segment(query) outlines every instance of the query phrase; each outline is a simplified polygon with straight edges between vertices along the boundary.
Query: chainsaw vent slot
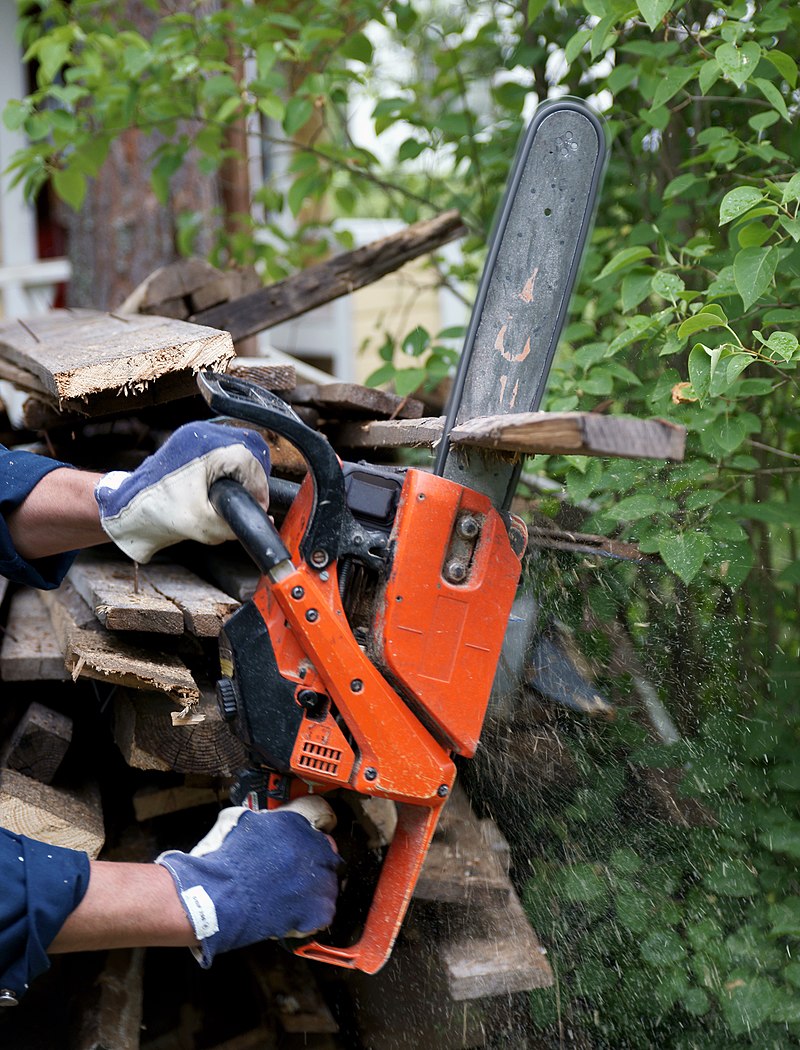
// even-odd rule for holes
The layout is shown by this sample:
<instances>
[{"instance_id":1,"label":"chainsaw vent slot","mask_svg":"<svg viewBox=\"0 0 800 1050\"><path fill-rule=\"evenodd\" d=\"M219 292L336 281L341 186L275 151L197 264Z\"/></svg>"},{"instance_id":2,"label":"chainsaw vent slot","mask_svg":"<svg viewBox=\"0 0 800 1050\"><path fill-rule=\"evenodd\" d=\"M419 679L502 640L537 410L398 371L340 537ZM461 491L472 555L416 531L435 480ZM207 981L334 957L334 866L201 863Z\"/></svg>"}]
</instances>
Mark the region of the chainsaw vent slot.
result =
<instances>
[{"instance_id":1,"label":"chainsaw vent slot","mask_svg":"<svg viewBox=\"0 0 800 1050\"><path fill-rule=\"evenodd\" d=\"M339 749L315 743L311 741L305 741L302 746L302 750L299 759L299 765L310 771L332 775L337 774L343 751Z\"/></svg>"}]
</instances>

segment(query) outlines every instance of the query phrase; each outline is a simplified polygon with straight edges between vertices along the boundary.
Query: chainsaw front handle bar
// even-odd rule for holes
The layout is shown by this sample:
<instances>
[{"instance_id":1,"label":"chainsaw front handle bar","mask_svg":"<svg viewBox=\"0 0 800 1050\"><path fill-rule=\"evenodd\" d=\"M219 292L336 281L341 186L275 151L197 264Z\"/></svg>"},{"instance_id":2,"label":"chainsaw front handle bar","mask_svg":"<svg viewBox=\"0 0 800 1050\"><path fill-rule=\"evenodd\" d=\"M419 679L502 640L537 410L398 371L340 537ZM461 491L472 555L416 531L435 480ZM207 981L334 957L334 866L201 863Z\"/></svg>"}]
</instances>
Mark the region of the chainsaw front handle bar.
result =
<instances>
[{"instance_id":1,"label":"chainsaw front handle bar","mask_svg":"<svg viewBox=\"0 0 800 1050\"><path fill-rule=\"evenodd\" d=\"M252 495L241 483L230 478L220 478L209 489L209 500L217 513L226 521L262 574L273 576L278 566L291 564L290 553L284 544L277 529L267 513Z\"/></svg>"},{"instance_id":2,"label":"chainsaw front handle bar","mask_svg":"<svg viewBox=\"0 0 800 1050\"><path fill-rule=\"evenodd\" d=\"M344 478L339 460L325 436L307 426L286 403L274 394L244 379L205 371L197 376L199 390L209 407L218 414L255 424L285 437L301 454L307 463L314 490L313 506L300 546L301 557L319 571L338 557L342 540L351 519L346 507ZM236 527L229 521L237 535Z\"/></svg>"}]
</instances>

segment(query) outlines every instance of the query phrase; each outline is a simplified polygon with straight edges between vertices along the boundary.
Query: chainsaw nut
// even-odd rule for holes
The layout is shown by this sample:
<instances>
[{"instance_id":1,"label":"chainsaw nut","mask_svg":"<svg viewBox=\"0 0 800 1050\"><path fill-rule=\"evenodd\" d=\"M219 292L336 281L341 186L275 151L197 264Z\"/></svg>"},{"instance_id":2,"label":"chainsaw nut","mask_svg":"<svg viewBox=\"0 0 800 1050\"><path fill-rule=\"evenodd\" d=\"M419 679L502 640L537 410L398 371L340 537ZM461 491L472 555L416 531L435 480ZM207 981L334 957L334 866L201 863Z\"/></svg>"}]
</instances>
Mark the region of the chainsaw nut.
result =
<instances>
[{"instance_id":1,"label":"chainsaw nut","mask_svg":"<svg viewBox=\"0 0 800 1050\"><path fill-rule=\"evenodd\" d=\"M301 599L304 595L304 588L300 586L295 586L291 591L291 597L297 600Z\"/></svg>"},{"instance_id":2,"label":"chainsaw nut","mask_svg":"<svg viewBox=\"0 0 800 1050\"><path fill-rule=\"evenodd\" d=\"M307 610L305 617L307 621L312 623L317 621L319 617L319 614L317 610L312 608Z\"/></svg>"},{"instance_id":3,"label":"chainsaw nut","mask_svg":"<svg viewBox=\"0 0 800 1050\"><path fill-rule=\"evenodd\" d=\"M477 518L471 515L464 515L458 521L456 527L457 534L463 539L471 541L477 537L480 531L480 524Z\"/></svg>"},{"instance_id":4,"label":"chainsaw nut","mask_svg":"<svg viewBox=\"0 0 800 1050\"><path fill-rule=\"evenodd\" d=\"M447 580L452 583L459 583L463 582L467 574L467 564L459 559L452 559L445 567L444 575Z\"/></svg>"}]
</instances>

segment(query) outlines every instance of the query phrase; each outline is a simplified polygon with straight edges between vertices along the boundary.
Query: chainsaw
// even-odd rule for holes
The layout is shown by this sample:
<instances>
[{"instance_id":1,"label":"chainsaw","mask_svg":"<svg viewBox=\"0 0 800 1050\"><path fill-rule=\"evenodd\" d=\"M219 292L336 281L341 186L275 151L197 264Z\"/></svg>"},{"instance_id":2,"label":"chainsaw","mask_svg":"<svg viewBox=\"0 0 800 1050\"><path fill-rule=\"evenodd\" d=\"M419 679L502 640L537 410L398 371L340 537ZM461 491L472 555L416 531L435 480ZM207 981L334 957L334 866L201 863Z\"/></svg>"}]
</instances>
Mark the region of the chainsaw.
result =
<instances>
[{"instance_id":1,"label":"chainsaw","mask_svg":"<svg viewBox=\"0 0 800 1050\"><path fill-rule=\"evenodd\" d=\"M524 522L509 510L520 466L451 445L448 436L455 424L475 417L536 409L541 401L579 265L605 163L606 147L602 121L578 100L561 100L540 106L523 137L491 239L433 470L341 462L323 434L306 426L283 400L245 380L208 372L197 377L202 395L216 415L242 420L281 435L300 451L309 469L301 485L271 480L271 505L289 504L280 530L244 488L229 478L215 482L208 495L262 573L255 595L228 620L220 640L219 706L252 757L252 768L240 778L237 800L256 808L273 808L301 794L341 792L394 801L398 820L356 935L317 937L292 949L307 958L374 974L386 962L401 925L442 810L455 783L455 757L475 755L528 542Z\"/></svg>"}]
</instances>

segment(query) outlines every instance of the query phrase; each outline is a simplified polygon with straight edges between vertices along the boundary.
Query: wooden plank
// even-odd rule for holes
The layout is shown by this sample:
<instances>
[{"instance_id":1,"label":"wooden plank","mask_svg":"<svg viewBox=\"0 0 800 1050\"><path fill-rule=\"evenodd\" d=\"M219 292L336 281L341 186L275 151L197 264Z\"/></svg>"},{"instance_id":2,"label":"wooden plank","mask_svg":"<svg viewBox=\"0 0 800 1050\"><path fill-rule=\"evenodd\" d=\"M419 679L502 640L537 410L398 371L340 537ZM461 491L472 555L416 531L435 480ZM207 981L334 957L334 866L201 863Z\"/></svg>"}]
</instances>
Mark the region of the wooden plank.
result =
<instances>
[{"instance_id":1,"label":"wooden plank","mask_svg":"<svg viewBox=\"0 0 800 1050\"><path fill-rule=\"evenodd\" d=\"M331 439L337 448L358 449L362 448L381 449L412 447L431 447L442 438L445 417L425 417L413 420L380 420L360 423L356 422L344 423L331 432Z\"/></svg>"},{"instance_id":2,"label":"wooden plank","mask_svg":"<svg viewBox=\"0 0 800 1050\"><path fill-rule=\"evenodd\" d=\"M536 412L473 419L452 429L451 444L525 455L545 454L607 456L679 461L683 458L686 432L684 427L659 419L645 420L592 413L558 413ZM348 423L337 429L334 436L337 446L349 448L384 448L433 446L442 438L444 417L430 417L416 420L397 420L362 423Z\"/></svg>"},{"instance_id":3,"label":"wooden plank","mask_svg":"<svg viewBox=\"0 0 800 1050\"><path fill-rule=\"evenodd\" d=\"M187 569L177 565L152 563L140 573L153 589L176 607L182 616L186 630L198 637L217 637L225 621L241 604L234 598L201 579Z\"/></svg>"},{"instance_id":4,"label":"wooden plank","mask_svg":"<svg viewBox=\"0 0 800 1050\"><path fill-rule=\"evenodd\" d=\"M415 419L422 417L424 409L422 402L410 397L401 397L395 394L353 383L330 383L325 385L304 384L289 394L288 399L291 404L311 405L320 408L326 417L350 419L354 416L368 416L372 419L388 418Z\"/></svg>"},{"instance_id":5,"label":"wooden plank","mask_svg":"<svg viewBox=\"0 0 800 1050\"><path fill-rule=\"evenodd\" d=\"M70 1032L69 1050L139 1050L142 1025L143 999L143 984L145 948L120 948L101 954L99 968L90 984L81 981L71 1015L77 1018ZM91 957L91 962L96 962L96 955Z\"/></svg>"},{"instance_id":6,"label":"wooden plank","mask_svg":"<svg viewBox=\"0 0 800 1050\"><path fill-rule=\"evenodd\" d=\"M448 211L432 219L416 223L397 233L350 252L343 253L281 281L232 301L197 313L192 318L195 322L229 331L235 341L268 329L380 279L414 259L431 252L466 233L466 229L456 211Z\"/></svg>"},{"instance_id":7,"label":"wooden plank","mask_svg":"<svg viewBox=\"0 0 800 1050\"><path fill-rule=\"evenodd\" d=\"M0 766L16 771L45 784L51 783L71 743L73 723L69 717L34 701L30 705L16 726L0 755Z\"/></svg>"},{"instance_id":8,"label":"wooden plank","mask_svg":"<svg viewBox=\"0 0 800 1050\"><path fill-rule=\"evenodd\" d=\"M52 628L47 610L37 592L27 589L16 592L10 603L7 623L0 647L0 676L5 681L67 680L69 676L64 663L63 651L58 644Z\"/></svg>"},{"instance_id":9,"label":"wooden plank","mask_svg":"<svg viewBox=\"0 0 800 1050\"><path fill-rule=\"evenodd\" d=\"M157 307L170 300L181 300L191 295L199 289L218 280L224 273L204 259L194 257L180 260L157 269L147 276L129 295L116 312L123 314L140 312L145 313L155 313ZM187 317L189 303L185 303Z\"/></svg>"},{"instance_id":10,"label":"wooden plank","mask_svg":"<svg viewBox=\"0 0 800 1050\"><path fill-rule=\"evenodd\" d=\"M442 812L434 837L427 854L414 894L415 899L420 900L468 904L479 899L493 900L502 904L507 901L512 893L512 886L503 862L489 844L463 790L456 785Z\"/></svg>"},{"instance_id":11,"label":"wooden plank","mask_svg":"<svg viewBox=\"0 0 800 1050\"><path fill-rule=\"evenodd\" d=\"M514 892L503 905L480 900L468 904L464 918L464 932L446 934L438 944L450 996L456 1002L553 986L554 978L544 950L532 929L522 906Z\"/></svg>"},{"instance_id":12,"label":"wooden plank","mask_svg":"<svg viewBox=\"0 0 800 1050\"><path fill-rule=\"evenodd\" d=\"M109 630L130 631L149 631L164 634L179 635L184 633L184 614L174 603L160 593L144 573L137 573L133 561L121 559L106 560L90 554L82 554L73 564L68 573L68 579L77 592L92 609L100 622Z\"/></svg>"},{"instance_id":13,"label":"wooden plank","mask_svg":"<svg viewBox=\"0 0 800 1050\"><path fill-rule=\"evenodd\" d=\"M199 806L215 803L221 806L228 799L228 791L211 783L201 786L186 783L167 787L148 786L133 793L132 798L136 820L141 822L172 813L179 812Z\"/></svg>"},{"instance_id":14,"label":"wooden plank","mask_svg":"<svg viewBox=\"0 0 800 1050\"><path fill-rule=\"evenodd\" d=\"M204 719L198 724L173 725L171 718L174 706L160 693L123 689L114 693L114 738L126 762L134 768L177 772L187 774L205 774L216 777L230 776L248 764L246 751L219 714L214 695L203 693L195 709Z\"/></svg>"},{"instance_id":15,"label":"wooden plank","mask_svg":"<svg viewBox=\"0 0 800 1050\"><path fill-rule=\"evenodd\" d=\"M0 356L37 376L49 394L60 400L85 399L97 393L136 391L175 371L192 373L205 368L222 370L234 354L230 334L205 327L155 316L96 313L90 316L66 311L54 311L49 314L26 321L23 327L13 322L0 326Z\"/></svg>"},{"instance_id":16,"label":"wooden plank","mask_svg":"<svg viewBox=\"0 0 800 1050\"><path fill-rule=\"evenodd\" d=\"M104 842L104 827L99 791L95 788L89 788L80 793L56 788L33 780L13 770L0 769L0 825L15 833L54 845L84 851L95 860Z\"/></svg>"},{"instance_id":17,"label":"wooden plank","mask_svg":"<svg viewBox=\"0 0 800 1050\"><path fill-rule=\"evenodd\" d=\"M227 374L253 382L271 391L289 391L295 388L297 375L295 366L291 364L263 362L258 358L236 356L227 366Z\"/></svg>"},{"instance_id":18,"label":"wooden plank","mask_svg":"<svg viewBox=\"0 0 800 1050\"><path fill-rule=\"evenodd\" d=\"M50 614L51 621L68 669L74 680L81 676L144 690L157 690L166 694L178 705L191 705L199 700L200 690L186 665L175 655L133 645L102 628L96 621L93 613L66 581L58 590L43 592L42 596ZM81 624L87 613L91 621L88 627Z\"/></svg>"}]
</instances>

